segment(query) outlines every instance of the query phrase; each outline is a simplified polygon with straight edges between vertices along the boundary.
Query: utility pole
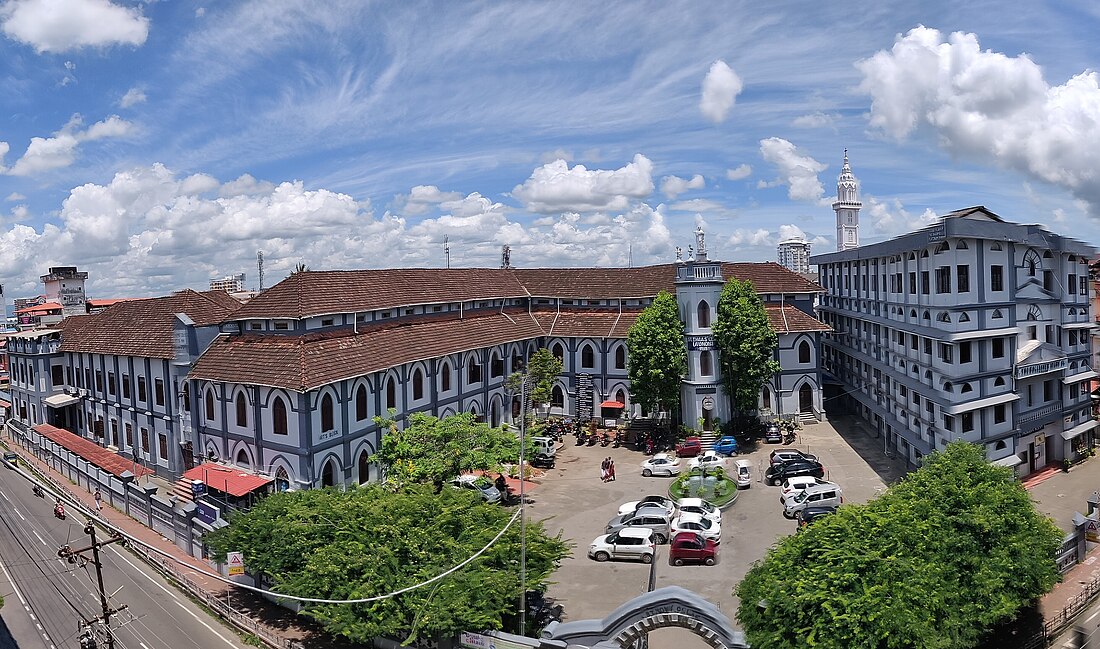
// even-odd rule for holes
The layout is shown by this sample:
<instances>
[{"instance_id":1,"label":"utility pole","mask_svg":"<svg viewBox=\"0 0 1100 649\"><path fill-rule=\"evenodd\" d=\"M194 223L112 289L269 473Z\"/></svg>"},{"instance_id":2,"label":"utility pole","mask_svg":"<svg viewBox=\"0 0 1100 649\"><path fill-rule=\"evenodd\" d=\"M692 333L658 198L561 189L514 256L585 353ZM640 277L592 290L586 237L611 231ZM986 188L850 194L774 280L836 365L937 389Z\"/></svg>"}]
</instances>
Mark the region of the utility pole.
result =
<instances>
[{"instance_id":1,"label":"utility pole","mask_svg":"<svg viewBox=\"0 0 1100 649\"><path fill-rule=\"evenodd\" d=\"M114 543L123 541L122 535L116 535L105 541L97 542L95 525L89 520L84 527L84 532L92 538L89 546L73 550L68 544L60 546L57 552L58 557L65 558L70 565L79 562L82 567L90 563L95 566L101 607L101 615L81 622L84 633L80 636L81 649L97 649L96 639L89 633L94 623L102 623L105 635L106 649L115 649L114 636L110 627L110 619L112 615L126 609L127 605L112 609L108 602L103 580L99 548ZM92 557L90 560L84 553L92 550Z\"/></svg>"}]
</instances>

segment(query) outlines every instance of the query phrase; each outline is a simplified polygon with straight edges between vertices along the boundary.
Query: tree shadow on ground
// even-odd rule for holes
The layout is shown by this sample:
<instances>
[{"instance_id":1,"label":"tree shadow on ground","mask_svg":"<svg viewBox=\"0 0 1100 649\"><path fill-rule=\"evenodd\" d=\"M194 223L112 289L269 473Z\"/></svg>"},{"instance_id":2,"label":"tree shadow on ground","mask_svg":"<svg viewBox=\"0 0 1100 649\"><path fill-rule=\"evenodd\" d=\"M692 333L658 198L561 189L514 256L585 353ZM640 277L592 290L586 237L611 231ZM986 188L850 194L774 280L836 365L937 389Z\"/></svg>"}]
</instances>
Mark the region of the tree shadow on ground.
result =
<instances>
[{"instance_id":1,"label":"tree shadow on ground","mask_svg":"<svg viewBox=\"0 0 1100 649\"><path fill-rule=\"evenodd\" d=\"M891 449L892 458L884 450L884 437L853 415L841 414L837 415L829 414L829 422L840 436L871 468L888 486L906 476L907 470L904 458L898 457Z\"/></svg>"}]
</instances>

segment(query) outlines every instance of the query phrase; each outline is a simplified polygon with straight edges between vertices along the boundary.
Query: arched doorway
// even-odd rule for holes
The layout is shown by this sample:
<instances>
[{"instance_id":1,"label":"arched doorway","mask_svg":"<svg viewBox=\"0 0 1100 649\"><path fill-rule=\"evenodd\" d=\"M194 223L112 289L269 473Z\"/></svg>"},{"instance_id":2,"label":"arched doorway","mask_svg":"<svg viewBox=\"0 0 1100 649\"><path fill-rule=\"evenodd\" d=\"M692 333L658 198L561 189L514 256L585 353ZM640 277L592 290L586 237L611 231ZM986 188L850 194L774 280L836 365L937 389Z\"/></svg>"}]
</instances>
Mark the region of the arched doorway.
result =
<instances>
[{"instance_id":1,"label":"arched doorway","mask_svg":"<svg viewBox=\"0 0 1100 649\"><path fill-rule=\"evenodd\" d=\"M800 413L813 413L814 399L813 389L808 383L804 383L799 390L799 409Z\"/></svg>"},{"instance_id":2,"label":"arched doorway","mask_svg":"<svg viewBox=\"0 0 1100 649\"><path fill-rule=\"evenodd\" d=\"M332 459L326 461L323 467L321 477L321 487L331 487L335 486L335 471Z\"/></svg>"},{"instance_id":3,"label":"arched doorway","mask_svg":"<svg viewBox=\"0 0 1100 649\"><path fill-rule=\"evenodd\" d=\"M275 490L279 493L284 492L289 490L290 484L289 476L286 470L282 467L278 467L275 472Z\"/></svg>"},{"instance_id":4,"label":"arched doorway","mask_svg":"<svg viewBox=\"0 0 1100 649\"><path fill-rule=\"evenodd\" d=\"M359 484L364 484L369 481L369 455L365 449L359 455L357 463L358 481Z\"/></svg>"}]
</instances>

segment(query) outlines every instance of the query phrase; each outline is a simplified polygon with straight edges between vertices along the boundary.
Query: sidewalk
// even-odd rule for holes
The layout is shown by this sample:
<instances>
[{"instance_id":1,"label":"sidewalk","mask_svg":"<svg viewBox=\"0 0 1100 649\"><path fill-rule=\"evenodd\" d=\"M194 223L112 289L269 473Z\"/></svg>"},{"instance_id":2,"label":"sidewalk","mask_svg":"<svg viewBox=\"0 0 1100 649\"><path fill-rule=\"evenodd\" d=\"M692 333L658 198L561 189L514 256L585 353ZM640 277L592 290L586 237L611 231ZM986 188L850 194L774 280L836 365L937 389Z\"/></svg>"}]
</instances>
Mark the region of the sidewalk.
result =
<instances>
[{"instance_id":1,"label":"sidewalk","mask_svg":"<svg viewBox=\"0 0 1100 649\"><path fill-rule=\"evenodd\" d=\"M1041 598L1039 609L1045 619L1050 620L1056 617L1070 602L1074 598L1086 590L1087 586L1095 580L1100 579L1100 545L1089 552L1084 562L1080 563L1063 576L1063 581L1058 584L1049 592Z\"/></svg>"},{"instance_id":2,"label":"sidewalk","mask_svg":"<svg viewBox=\"0 0 1100 649\"><path fill-rule=\"evenodd\" d=\"M319 626L287 609L277 605L250 591L229 586L198 571L217 572L215 568L205 561L192 557L168 539L105 503L102 518L129 536L170 556L174 561L149 553L139 546L127 545L134 552L180 583L190 582L200 593L190 593L185 587L181 589L225 616L230 616L241 626L281 647L301 647L305 649L353 649L360 646L339 640L321 630ZM19 454L22 460L38 473L47 477L55 488L62 490L73 500L79 501L90 514L95 512L94 495L75 485L17 444L9 444L9 448Z\"/></svg>"}]
</instances>

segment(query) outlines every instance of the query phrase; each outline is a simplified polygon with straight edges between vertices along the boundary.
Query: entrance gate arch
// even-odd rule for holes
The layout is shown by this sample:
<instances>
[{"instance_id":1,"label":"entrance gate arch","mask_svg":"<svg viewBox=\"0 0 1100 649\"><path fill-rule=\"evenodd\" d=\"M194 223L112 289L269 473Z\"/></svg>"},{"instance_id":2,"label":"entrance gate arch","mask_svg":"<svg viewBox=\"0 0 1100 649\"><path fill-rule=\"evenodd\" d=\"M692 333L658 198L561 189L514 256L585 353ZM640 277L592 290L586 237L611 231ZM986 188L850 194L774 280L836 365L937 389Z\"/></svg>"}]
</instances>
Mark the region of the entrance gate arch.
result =
<instances>
[{"instance_id":1,"label":"entrance gate arch","mask_svg":"<svg viewBox=\"0 0 1100 649\"><path fill-rule=\"evenodd\" d=\"M713 604L695 593L678 586L668 586L641 595L623 604L603 619L580 620L566 623L555 622L546 627L541 638L543 648L559 647L563 648L588 647L603 649L630 649L640 639L656 629L672 627L687 628L715 649L745 649L749 647L742 632L734 629L731 621Z\"/></svg>"}]
</instances>

